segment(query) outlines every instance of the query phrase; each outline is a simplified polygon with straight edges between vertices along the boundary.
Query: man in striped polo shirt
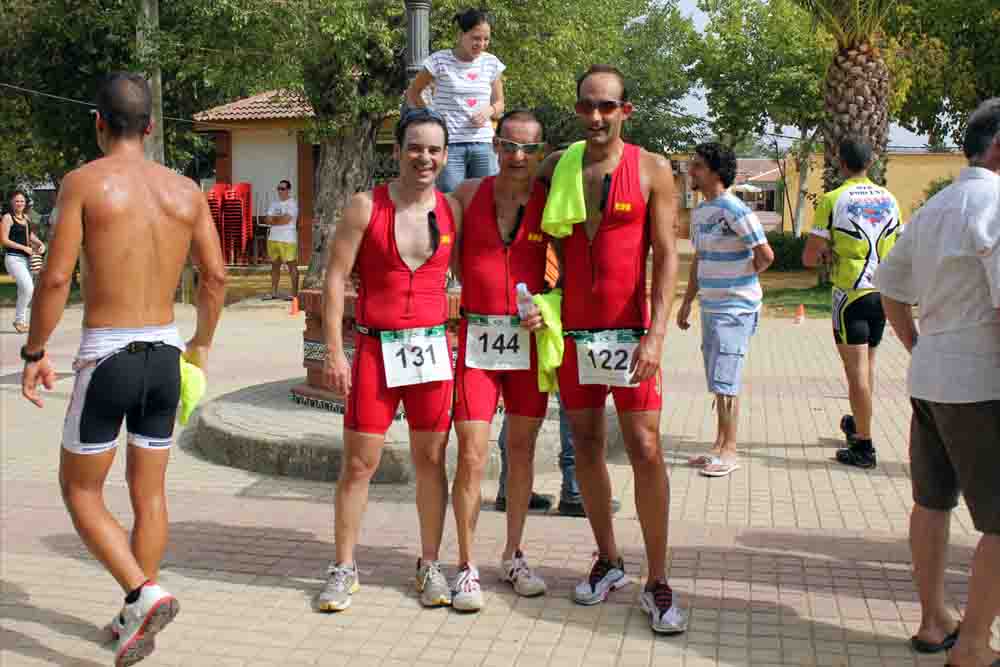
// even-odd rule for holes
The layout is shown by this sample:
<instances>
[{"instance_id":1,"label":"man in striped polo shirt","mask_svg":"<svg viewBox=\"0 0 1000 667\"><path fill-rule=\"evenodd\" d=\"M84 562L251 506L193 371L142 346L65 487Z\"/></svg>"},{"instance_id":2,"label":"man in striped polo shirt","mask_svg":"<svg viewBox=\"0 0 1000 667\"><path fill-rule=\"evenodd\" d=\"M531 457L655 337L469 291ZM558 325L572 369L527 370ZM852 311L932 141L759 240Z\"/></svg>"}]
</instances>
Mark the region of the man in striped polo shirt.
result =
<instances>
[{"instance_id":1,"label":"man in striped polo shirt","mask_svg":"<svg viewBox=\"0 0 1000 667\"><path fill-rule=\"evenodd\" d=\"M737 159L730 148L717 143L705 143L696 147L689 169L693 189L701 191L706 200L691 213L692 238L695 247L685 296L678 313L678 325L683 330L687 330L694 296L699 295L702 326L702 346L708 390L715 395L718 428L715 443L710 451L690 459L689 464L701 467L703 476L725 477L739 468L736 447L738 415L738 398L742 369L750 338L756 330L762 295L758 275L769 267L774 257L759 220L739 198L727 191L734 181L737 169Z\"/></svg>"}]
</instances>

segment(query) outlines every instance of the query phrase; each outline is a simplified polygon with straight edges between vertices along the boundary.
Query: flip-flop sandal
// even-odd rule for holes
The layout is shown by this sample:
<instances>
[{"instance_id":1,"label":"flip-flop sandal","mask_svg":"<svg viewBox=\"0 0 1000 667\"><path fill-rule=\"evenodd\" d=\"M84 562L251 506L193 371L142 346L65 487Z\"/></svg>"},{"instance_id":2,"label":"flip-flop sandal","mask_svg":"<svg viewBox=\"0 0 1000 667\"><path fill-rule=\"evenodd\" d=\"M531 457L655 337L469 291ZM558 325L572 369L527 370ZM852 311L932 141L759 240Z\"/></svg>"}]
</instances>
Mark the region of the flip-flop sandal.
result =
<instances>
[{"instance_id":1,"label":"flip-flop sandal","mask_svg":"<svg viewBox=\"0 0 1000 667\"><path fill-rule=\"evenodd\" d=\"M261 297L261 300L267 301L270 300L275 300L279 298L279 297L269 294Z\"/></svg>"},{"instance_id":2,"label":"flip-flop sandal","mask_svg":"<svg viewBox=\"0 0 1000 667\"><path fill-rule=\"evenodd\" d=\"M910 644L914 651L923 654L935 654L946 651L952 648L958 639L960 627L956 627L954 631L948 635L939 643L928 642L919 638L915 635L911 637Z\"/></svg>"},{"instance_id":3,"label":"flip-flop sandal","mask_svg":"<svg viewBox=\"0 0 1000 667\"><path fill-rule=\"evenodd\" d=\"M709 477L724 477L729 475L739 469L740 465L735 461L725 461L715 456L711 463L701 469L701 475ZM708 468L716 468L714 471Z\"/></svg>"},{"instance_id":4,"label":"flip-flop sandal","mask_svg":"<svg viewBox=\"0 0 1000 667\"><path fill-rule=\"evenodd\" d=\"M713 452L706 452L689 458L687 462L689 466L698 467L703 467L710 464L717 457Z\"/></svg>"}]
</instances>

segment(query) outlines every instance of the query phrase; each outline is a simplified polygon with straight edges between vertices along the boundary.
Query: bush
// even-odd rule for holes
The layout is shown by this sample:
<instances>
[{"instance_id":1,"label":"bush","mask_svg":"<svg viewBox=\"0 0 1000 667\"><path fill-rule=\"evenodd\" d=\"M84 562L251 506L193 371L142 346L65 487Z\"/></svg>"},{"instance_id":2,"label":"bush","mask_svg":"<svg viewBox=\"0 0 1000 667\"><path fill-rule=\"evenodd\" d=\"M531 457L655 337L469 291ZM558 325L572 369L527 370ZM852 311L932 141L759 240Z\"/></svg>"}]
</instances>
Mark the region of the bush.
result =
<instances>
[{"instance_id":1,"label":"bush","mask_svg":"<svg viewBox=\"0 0 1000 667\"><path fill-rule=\"evenodd\" d=\"M774 271L791 271L804 269L801 259L806 241L806 235L796 236L778 231L771 231L765 234L775 256L774 261L769 270Z\"/></svg>"}]
</instances>

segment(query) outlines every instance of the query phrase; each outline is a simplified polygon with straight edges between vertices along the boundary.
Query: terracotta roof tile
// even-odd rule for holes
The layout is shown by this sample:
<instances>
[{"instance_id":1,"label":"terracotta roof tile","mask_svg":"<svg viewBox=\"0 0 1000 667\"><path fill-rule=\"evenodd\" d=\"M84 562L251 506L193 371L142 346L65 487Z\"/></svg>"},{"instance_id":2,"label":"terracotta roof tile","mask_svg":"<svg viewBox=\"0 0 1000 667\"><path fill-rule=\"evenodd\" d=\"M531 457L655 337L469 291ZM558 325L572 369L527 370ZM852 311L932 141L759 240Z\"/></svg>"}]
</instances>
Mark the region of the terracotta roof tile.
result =
<instances>
[{"instance_id":1,"label":"terracotta roof tile","mask_svg":"<svg viewBox=\"0 0 1000 667\"><path fill-rule=\"evenodd\" d=\"M202 122L214 122L310 118L314 117L314 112L308 101L297 93L279 90L271 90L194 114L194 120Z\"/></svg>"}]
</instances>

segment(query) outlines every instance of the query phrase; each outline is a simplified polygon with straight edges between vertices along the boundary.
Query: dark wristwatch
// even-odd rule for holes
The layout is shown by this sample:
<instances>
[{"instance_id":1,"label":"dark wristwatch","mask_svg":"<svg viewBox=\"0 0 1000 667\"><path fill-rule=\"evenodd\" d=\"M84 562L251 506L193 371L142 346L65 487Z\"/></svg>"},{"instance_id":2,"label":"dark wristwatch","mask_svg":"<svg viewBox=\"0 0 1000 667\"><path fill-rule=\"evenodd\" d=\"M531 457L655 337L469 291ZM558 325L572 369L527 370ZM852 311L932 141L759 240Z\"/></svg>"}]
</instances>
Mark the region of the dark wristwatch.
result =
<instances>
[{"instance_id":1,"label":"dark wristwatch","mask_svg":"<svg viewBox=\"0 0 1000 667\"><path fill-rule=\"evenodd\" d=\"M27 345L23 345L20 350L20 355L23 360L28 363L38 363L45 355L45 350L43 349L36 353L29 353L27 350Z\"/></svg>"}]
</instances>

